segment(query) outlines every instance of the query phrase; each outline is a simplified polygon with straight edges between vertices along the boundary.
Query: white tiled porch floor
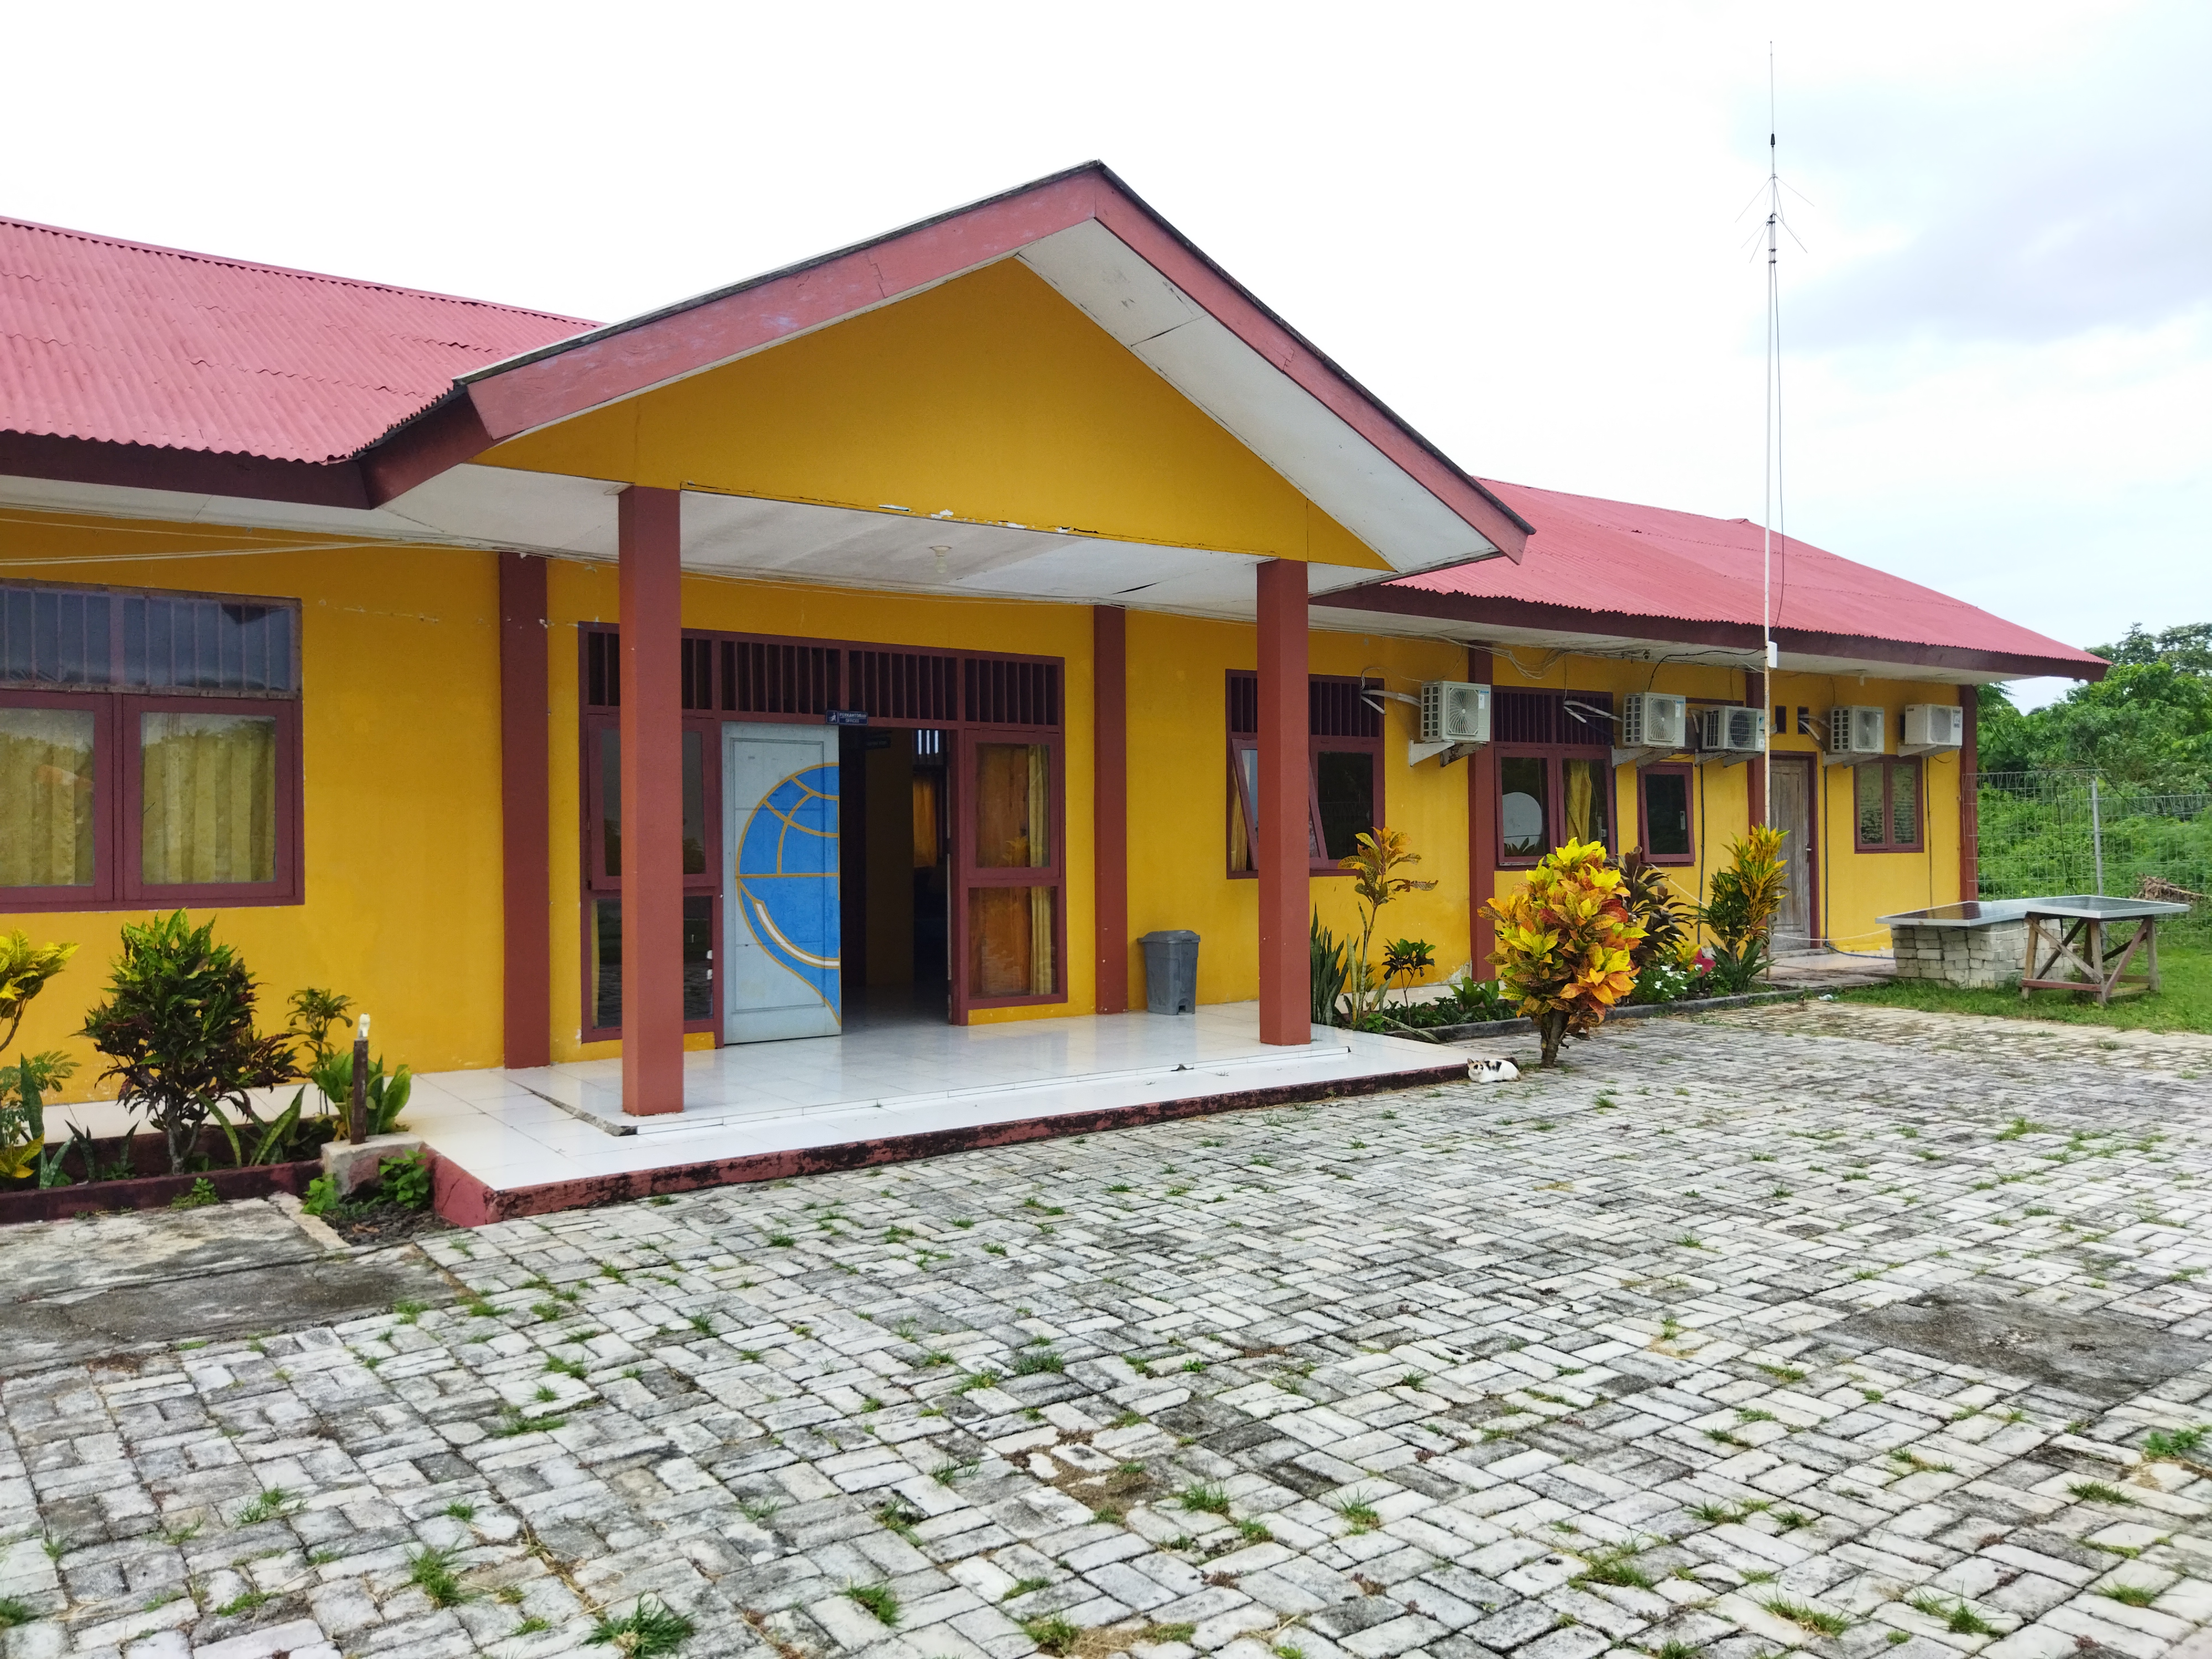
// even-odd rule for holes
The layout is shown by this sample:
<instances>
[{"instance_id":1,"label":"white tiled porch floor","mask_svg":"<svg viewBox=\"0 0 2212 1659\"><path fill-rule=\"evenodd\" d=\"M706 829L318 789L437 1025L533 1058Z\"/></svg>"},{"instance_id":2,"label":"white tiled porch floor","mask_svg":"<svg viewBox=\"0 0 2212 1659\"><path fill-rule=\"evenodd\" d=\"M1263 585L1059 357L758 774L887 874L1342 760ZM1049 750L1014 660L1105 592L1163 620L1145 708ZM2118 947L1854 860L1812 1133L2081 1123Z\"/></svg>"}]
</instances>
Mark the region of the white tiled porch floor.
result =
<instances>
[{"instance_id":1,"label":"white tiled porch floor","mask_svg":"<svg viewBox=\"0 0 2212 1659\"><path fill-rule=\"evenodd\" d=\"M983 1026L898 1024L859 1028L842 1036L738 1046L686 1054L684 1112L641 1120L619 1114L620 1061L597 1060L515 1071L482 1070L418 1077L405 1117L410 1127L488 1186L504 1189L651 1169L1296 1085L1316 1086L1450 1064L1459 1052L1431 1044L1316 1028L1310 1047L1288 1049L1258 1042L1256 1004L1212 1006L1192 1016L1076 1017Z\"/></svg>"}]
</instances>

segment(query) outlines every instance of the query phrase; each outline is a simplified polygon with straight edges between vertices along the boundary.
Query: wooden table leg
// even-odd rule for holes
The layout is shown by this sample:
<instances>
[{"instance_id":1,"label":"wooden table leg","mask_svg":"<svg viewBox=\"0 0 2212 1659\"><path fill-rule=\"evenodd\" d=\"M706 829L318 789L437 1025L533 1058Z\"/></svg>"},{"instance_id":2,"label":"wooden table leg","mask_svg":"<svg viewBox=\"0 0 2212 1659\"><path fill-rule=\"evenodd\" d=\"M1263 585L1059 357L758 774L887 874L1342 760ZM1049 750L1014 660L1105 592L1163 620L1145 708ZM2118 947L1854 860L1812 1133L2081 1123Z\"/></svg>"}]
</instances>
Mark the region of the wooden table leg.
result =
<instances>
[{"instance_id":1,"label":"wooden table leg","mask_svg":"<svg viewBox=\"0 0 2212 1659\"><path fill-rule=\"evenodd\" d=\"M2148 990L2155 994L2160 988L2155 931L2156 917L2146 917L2142 924L2147 957Z\"/></svg>"}]
</instances>

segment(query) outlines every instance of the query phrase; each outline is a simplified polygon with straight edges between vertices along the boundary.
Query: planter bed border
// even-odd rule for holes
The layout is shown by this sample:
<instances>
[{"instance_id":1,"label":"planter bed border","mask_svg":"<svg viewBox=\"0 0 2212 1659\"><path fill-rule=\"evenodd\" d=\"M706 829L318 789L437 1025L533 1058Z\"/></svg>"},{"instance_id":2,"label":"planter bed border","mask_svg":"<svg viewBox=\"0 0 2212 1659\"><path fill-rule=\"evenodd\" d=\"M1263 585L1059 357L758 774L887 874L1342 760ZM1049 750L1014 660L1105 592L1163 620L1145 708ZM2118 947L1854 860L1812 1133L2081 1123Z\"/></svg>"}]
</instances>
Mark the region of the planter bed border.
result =
<instances>
[{"instance_id":1,"label":"planter bed border","mask_svg":"<svg viewBox=\"0 0 2212 1659\"><path fill-rule=\"evenodd\" d=\"M1820 993L1808 989L1785 989L1659 1003L1619 1005L1607 1011L1606 1021L1699 1013L1790 1000L1798 1000ZM1406 1028L1406 1031L1387 1033L1418 1041L1426 1038L1443 1044L1534 1032L1534 1022L1523 1017L1504 1020L1431 1028Z\"/></svg>"},{"instance_id":2,"label":"planter bed border","mask_svg":"<svg viewBox=\"0 0 2212 1659\"><path fill-rule=\"evenodd\" d=\"M162 1208L191 1192L198 1181L207 1180L222 1201L264 1197L281 1192L304 1197L309 1182L324 1172L319 1160L91 1182L46 1188L21 1186L0 1192L0 1224L64 1219L85 1214Z\"/></svg>"}]
</instances>

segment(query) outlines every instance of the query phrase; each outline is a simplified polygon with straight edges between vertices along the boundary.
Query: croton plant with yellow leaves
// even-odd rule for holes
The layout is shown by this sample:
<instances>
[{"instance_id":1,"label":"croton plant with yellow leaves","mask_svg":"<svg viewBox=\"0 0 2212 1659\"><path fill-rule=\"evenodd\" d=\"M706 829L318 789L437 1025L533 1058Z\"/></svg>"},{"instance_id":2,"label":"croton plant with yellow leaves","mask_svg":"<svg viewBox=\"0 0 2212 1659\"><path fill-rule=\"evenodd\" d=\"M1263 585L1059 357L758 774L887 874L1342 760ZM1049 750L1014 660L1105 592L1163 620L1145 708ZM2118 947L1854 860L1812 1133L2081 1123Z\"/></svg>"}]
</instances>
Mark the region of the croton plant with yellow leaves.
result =
<instances>
[{"instance_id":1,"label":"croton plant with yellow leaves","mask_svg":"<svg viewBox=\"0 0 2212 1659\"><path fill-rule=\"evenodd\" d=\"M1542 1042L1541 1065L1555 1066L1565 1036L1585 1036L1603 1019L1606 1009L1627 996L1636 982L1631 951L1645 930L1625 902L1622 872L1610 864L1602 843L1570 841L1542 859L1520 889L1483 907L1496 925L1497 947L1489 960L1498 969L1501 988L1536 1025Z\"/></svg>"}]
</instances>

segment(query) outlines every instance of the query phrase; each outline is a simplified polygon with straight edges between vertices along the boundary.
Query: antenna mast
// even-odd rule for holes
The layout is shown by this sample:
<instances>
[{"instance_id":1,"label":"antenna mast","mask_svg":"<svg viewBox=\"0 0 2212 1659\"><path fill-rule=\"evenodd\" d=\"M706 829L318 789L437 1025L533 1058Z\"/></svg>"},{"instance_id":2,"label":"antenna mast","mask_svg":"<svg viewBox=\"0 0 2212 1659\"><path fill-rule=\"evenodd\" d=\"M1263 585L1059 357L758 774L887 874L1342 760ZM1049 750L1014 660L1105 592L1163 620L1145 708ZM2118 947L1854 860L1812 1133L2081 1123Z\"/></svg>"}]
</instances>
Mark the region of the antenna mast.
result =
<instances>
[{"instance_id":1,"label":"antenna mast","mask_svg":"<svg viewBox=\"0 0 2212 1659\"><path fill-rule=\"evenodd\" d=\"M1762 528L1762 702L1772 709L1773 674L1778 665L1772 617L1772 529L1780 468L1780 356L1778 261L1781 210L1777 151L1774 46L1770 40L1770 174L1768 183L1765 373L1765 493ZM1771 755L1774 733L1771 723L1763 721L1764 737L1760 758L1762 823L1771 826L1772 819Z\"/></svg>"}]
</instances>

